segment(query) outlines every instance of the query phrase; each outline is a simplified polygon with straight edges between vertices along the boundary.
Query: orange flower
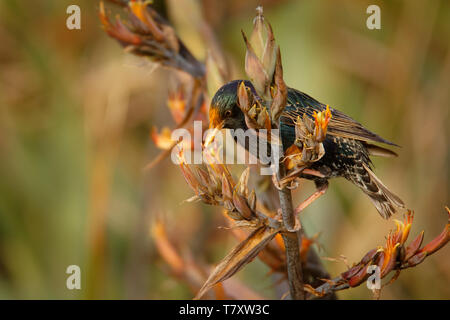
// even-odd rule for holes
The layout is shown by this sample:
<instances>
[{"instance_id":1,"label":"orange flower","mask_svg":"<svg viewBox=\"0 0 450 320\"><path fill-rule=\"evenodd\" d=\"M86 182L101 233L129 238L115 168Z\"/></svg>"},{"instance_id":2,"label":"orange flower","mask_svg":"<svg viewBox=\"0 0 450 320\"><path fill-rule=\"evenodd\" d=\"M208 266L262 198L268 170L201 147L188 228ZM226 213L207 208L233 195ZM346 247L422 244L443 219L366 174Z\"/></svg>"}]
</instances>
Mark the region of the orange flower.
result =
<instances>
[{"instance_id":1,"label":"orange flower","mask_svg":"<svg viewBox=\"0 0 450 320\"><path fill-rule=\"evenodd\" d=\"M394 219L394 221L396 225L396 230L392 235L392 240L391 240L394 244L399 243L397 244L403 245L407 239L410 231L414 216L412 212L410 211L409 210L405 216L404 221L402 222L398 220Z\"/></svg>"},{"instance_id":2,"label":"orange flower","mask_svg":"<svg viewBox=\"0 0 450 320\"><path fill-rule=\"evenodd\" d=\"M129 44L138 45L142 42L141 38L134 34L127 28L124 26L119 17L117 17L115 25L111 24L107 15L106 16L104 5L102 1L100 3L99 17L102 23L107 34L116 39L122 42L129 43Z\"/></svg>"},{"instance_id":3,"label":"orange flower","mask_svg":"<svg viewBox=\"0 0 450 320\"><path fill-rule=\"evenodd\" d=\"M332 117L332 115L328 105L327 104L325 112L324 110L318 113L314 111L313 115L315 119L315 137L316 135L318 141L323 141L325 138L327 132L327 128L328 124Z\"/></svg>"},{"instance_id":4,"label":"orange flower","mask_svg":"<svg viewBox=\"0 0 450 320\"><path fill-rule=\"evenodd\" d=\"M403 222L395 220L396 226L396 230L388 235L385 246L378 249L374 249L368 252L361 261L345 272L341 274L341 278L346 281L350 287L358 286L368 278L367 267L372 264L374 264L380 267L380 275L382 279L393 270L397 270L397 277L400 270L418 265L429 255L435 252L444 246L450 239L450 210L446 207L449 217L449 221L440 235L439 235L421 249L419 249L422 243L424 234L423 230L405 249L405 243L409 235L413 220L413 213L410 211L406 214ZM397 279L395 275L393 279Z\"/></svg>"},{"instance_id":5,"label":"orange flower","mask_svg":"<svg viewBox=\"0 0 450 320\"><path fill-rule=\"evenodd\" d=\"M382 278L391 271L393 270L396 265L398 252L398 248L402 245L398 242L396 240L395 234L389 234L386 242L386 246L387 247L380 249L384 254L383 256L383 260L380 267L381 276Z\"/></svg>"},{"instance_id":6,"label":"orange flower","mask_svg":"<svg viewBox=\"0 0 450 320\"><path fill-rule=\"evenodd\" d=\"M183 92L182 90L179 90L169 93L168 102L168 106L174 120L176 124L180 124L183 120L185 115L186 103Z\"/></svg>"},{"instance_id":7,"label":"orange flower","mask_svg":"<svg viewBox=\"0 0 450 320\"><path fill-rule=\"evenodd\" d=\"M154 128L153 126L151 133L151 137L156 146L160 149L167 150L171 148L173 146L174 142L171 137L172 131L167 127L163 127L160 134L155 126Z\"/></svg>"},{"instance_id":8,"label":"orange flower","mask_svg":"<svg viewBox=\"0 0 450 320\"><path fill-rule=\"evenodd\" d=\"M163 32L159 29L157 25L147 10L147 5L153 1L140 1L142 0L135 1L133 0L128 3L131 11L148 29L158 42L162 42L164 40L164 36Z\"/></svg>"},{"instance_id":9,"label":"orange flower","mask_svg":"<svg viewBox=\"0 0 450 320\"><path fill-rule=\"evenodd\" d=\"M286 150L285 155L286 158L285 163L286 169L289 170L293 169L296 165L296 163L301 161L302 155L301 150L294 144L293 144Z\"/></svg>"}]
</instances>

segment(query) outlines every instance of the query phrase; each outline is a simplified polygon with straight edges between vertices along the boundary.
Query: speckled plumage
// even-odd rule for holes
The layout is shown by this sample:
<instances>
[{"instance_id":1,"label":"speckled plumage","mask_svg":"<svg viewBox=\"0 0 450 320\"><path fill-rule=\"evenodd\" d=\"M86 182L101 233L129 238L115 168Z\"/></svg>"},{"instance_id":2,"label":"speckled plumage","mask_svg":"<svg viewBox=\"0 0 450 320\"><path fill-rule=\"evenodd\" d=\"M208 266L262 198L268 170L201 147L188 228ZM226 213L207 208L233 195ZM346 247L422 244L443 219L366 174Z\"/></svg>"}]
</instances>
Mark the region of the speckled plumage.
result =
<instances>
[{"instance_id":1,"label":"speckled plumage","mask_svg":"<svg viewBox=\"0 0 450 320\"><path fill-rule=\"evenodd\" d=\"M327 183L329 178L338 177L343 177L352 182L368 195L382 217L387 219L396 211L395 207L404 207L403 202L383 185L381 181L375 176L371 169L372 164L369 156L373 154L384 155L396 155L391 151L369 143L376 142L392 145L396 145L365 129L361 124L335 109L330 108L332 114L332 118L328 126L328 133L324 142L325 155L318 161L313 164L311 168L320 172L326 178L319 178L315 176L302 175L303 178L314 180L318 187ZM314 111L322 111L327 107L308 95L292 88L288 88L287 105L280 118L280 127L283 149L287 150L295 141L295 130L293 120L298 116L303 117L304 112L312 119ZM229 83L219 89L212 101L210 109L210 120L213 115L223 121L223 127L233 129L247 129L244 116L237 103L237 88L242 80L237 80ZM254 90L250 82L246 81L245 85Z\"/></svg>"}]
</instances>

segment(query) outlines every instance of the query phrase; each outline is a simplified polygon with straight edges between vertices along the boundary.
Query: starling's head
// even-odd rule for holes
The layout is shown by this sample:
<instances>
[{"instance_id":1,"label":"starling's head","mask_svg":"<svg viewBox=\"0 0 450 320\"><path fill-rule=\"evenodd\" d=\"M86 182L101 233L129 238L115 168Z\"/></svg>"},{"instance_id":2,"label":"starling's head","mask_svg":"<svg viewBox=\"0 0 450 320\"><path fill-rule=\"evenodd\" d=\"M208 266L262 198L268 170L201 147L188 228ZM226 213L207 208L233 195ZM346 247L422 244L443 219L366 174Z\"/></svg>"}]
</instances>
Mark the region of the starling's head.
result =
<instances>
[{"instance_id":1,"label":"starling's head","mask_svg":"<svg viewBox=\"0 0 450 320\"><path fill-rule=\"evenodd\" d=\"M237 94L238 88L241 82L244 81L246 87L247 87L254 91L254 88L250 81L238 80L234 80L224 85L217 91L212 100L209 111L210 128L247 129L244 115L239 107Z\"/></svg>"}]
</instances>

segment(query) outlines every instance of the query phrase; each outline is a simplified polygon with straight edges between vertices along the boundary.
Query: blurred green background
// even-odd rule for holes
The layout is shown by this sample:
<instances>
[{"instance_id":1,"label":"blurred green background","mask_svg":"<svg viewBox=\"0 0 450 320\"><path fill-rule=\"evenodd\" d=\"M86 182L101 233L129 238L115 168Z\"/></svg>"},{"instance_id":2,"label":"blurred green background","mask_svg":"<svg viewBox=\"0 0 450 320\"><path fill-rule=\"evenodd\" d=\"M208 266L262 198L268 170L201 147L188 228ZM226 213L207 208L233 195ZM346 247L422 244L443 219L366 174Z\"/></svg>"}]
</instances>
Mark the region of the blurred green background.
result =
<instances>
[{"instance_id":1,"label":"blurred green background","mask_svg":"<svg viewBox=\"0 0 450 320\"><path fill-rule=\"evenodd\" d=\"M158 152L148 136L152 126L172 125L166 106L170 71L129 56L103 32L98 17L98 0L25 1L1 0L0 9L0 299L130 299L191 299L193 295L188 286L171 275L156 249L150 234L153 215L164 214L169 237L198 261L216 264L236 242L229 232L218 228L225 222L218 210L201 204L180 204L192 194L177 167L167 160L148 173L142 169ZM287 84L343 111L382 136L399 144L399 159L374 159L377 175L416 212L411 236L425 229L425 243L440 233L447 220L444 207L449 201L450 18L450 1L349 1L267 1L216 0L182 1L157 2L179 29L181 38L200 59L204 58L204 45L196 30L196 15L182 7L196 5L215 32L233 68L235 77L242 77L245 50L239 29L250 32L256 5L262 4L280 45ZM328 193L303 213L303 222L310 235L320 231L320 255L328 257L346 256L350 263L358 261L368 250L384 243L384 237L395 223L381 219L367 197L345 180L332 180ZM450 299L450 250L446 247L415 268L404 271L395 283L383 289L381 297L387 299ZM267 266L256 260L235 277L265 298L276 298ZM81 6L82 30L66 29L66 9L71 3ZM73 264L81 266L82 290L66 289L66 267ZM381 30L366 29L366 9L371 3L381 6ZM371 292L364 285L338 294L343 299L371 298ZM295 194L296 203L313 192L312 182L304 182ZM344 263L325 261L331 275L345 271Z\"/></svg>"}]
</instances>

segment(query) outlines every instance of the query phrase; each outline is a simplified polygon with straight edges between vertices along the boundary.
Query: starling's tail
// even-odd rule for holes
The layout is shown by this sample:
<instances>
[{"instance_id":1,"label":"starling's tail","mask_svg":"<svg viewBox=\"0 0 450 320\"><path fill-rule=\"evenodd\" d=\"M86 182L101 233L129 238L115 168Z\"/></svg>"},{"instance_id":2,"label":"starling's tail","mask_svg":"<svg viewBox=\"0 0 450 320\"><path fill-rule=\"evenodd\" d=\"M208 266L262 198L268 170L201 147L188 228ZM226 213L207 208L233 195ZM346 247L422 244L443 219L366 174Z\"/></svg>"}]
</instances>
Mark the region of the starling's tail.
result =
<instances>
[{"instance_id":1,"label":"starling's tail","mask_svg":"<svg viewBox=\"0 0 450 320\"><path fill-rule=\"evenodd\" d=\"M367 165L363 164L363 166L367 174L366 179L364 179L364 185L359 187L368 195L378 211L383 218L387 219L396 212L395 207L405 208L403 201L397 196L390 191L376 176L370 169Z\"/></svg>"}]
</instances>

